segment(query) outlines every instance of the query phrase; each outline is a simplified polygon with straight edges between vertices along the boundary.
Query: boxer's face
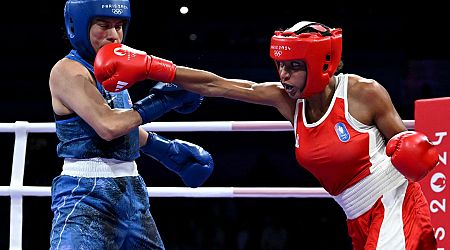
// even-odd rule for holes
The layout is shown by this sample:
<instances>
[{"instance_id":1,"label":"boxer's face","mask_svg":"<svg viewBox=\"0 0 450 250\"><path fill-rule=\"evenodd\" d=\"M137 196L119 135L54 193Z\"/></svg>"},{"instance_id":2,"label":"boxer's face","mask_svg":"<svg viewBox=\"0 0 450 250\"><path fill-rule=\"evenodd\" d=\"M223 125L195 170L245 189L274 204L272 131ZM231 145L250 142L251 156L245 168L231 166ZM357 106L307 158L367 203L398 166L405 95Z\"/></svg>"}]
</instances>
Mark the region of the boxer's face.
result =
<instances>
[{"instance_id":1,"label":"boxer's face","mask_svg":"<svg viewBox=\"0 0 450 250\"><path fill-rule=\"evenodd\" d=\"M305 62L301 61L295 60L293 61L279 61L279 73L281 82L283 85L285 90L292 99L298 99L306 84L306 78L307 74Z\"/></svg>"},{"instance_id":2,"label":"boxer's face","mask_svg":"<svg viewBox=\"0 0 450 250\"><path fill-rule=\"evenodd\" d=\"M120 19L106 18L95 18L91 24L90 32L89 32L91 44L96 52L100 49L103 45L111 43L121 43L123 38L123 29L125 21Z\"/></svg>"}]
</instances>

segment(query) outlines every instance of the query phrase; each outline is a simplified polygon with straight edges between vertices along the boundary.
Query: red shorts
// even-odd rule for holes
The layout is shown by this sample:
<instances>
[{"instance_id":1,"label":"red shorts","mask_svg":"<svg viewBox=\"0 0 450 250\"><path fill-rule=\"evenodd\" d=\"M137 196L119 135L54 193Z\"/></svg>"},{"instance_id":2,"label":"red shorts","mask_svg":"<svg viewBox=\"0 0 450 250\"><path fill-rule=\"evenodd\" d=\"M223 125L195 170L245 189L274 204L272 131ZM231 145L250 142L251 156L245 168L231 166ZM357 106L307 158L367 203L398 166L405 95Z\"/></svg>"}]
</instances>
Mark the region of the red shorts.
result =
<instances>
[{"instance_id":1,"label":"red shorts","mask_svg":"<svg viewBox=\"0 0 450 250\"><path fill-rule=\"evenodd\" d=\"M422 250L437 249L437 243L434 234L434 230L431 223L431 219L427 201L423 193L419 184L415 182L408 182L387 193L380 198L369 211L358 217L347 221L349 235L352 240L354 250L394 249L399 250L403 249L408 250Z\"/></svg>"}]
</instances>

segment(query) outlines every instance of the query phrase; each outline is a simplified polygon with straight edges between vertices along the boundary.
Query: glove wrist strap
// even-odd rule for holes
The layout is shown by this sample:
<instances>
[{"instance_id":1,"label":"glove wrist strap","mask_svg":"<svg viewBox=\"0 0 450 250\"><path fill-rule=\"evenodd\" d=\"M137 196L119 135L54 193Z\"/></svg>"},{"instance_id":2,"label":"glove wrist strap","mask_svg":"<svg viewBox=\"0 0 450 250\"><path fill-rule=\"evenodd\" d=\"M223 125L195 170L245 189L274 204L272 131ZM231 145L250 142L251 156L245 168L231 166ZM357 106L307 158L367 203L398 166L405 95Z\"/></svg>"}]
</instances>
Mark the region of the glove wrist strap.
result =
<instances>
[{"instance_id":1,"label":"glove wrist strap","mask_svg":"<svg viewBox=\"0 0 450 250\"><path fill-rule=\"evenodd\" d=\"M148 60L147 67L147 78L154 80L163 82L168 83L170 83L174 81L176 70L176 65L171 61L160 58L159 57L151 56L151 60Z\"/></svg>"}]
</instances>

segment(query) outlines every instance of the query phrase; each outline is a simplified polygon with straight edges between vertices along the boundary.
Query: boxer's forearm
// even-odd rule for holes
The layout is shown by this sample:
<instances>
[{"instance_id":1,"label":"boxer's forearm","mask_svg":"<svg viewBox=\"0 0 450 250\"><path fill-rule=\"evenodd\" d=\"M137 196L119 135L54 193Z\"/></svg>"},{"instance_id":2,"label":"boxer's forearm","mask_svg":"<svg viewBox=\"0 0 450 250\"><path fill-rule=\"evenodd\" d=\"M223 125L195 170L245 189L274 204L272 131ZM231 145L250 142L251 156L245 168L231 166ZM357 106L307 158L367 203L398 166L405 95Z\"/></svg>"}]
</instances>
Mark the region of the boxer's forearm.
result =
<instances>
[{"instance_id":1,"label":"boxer's forearm","mask_svg":"<svg viewBox=\"0 0 450 250\"><path fill-rule=\"evenodd\" d=\"M228 94L235 92L248 92L252 90L252 86L257 83L245 80L235 79L227 79L210 72L186 67L178 66L176 72L174 80L178 85L186 89L206 96L215 97L223 97L234 98Z\"/></svg>"}]
</instances>

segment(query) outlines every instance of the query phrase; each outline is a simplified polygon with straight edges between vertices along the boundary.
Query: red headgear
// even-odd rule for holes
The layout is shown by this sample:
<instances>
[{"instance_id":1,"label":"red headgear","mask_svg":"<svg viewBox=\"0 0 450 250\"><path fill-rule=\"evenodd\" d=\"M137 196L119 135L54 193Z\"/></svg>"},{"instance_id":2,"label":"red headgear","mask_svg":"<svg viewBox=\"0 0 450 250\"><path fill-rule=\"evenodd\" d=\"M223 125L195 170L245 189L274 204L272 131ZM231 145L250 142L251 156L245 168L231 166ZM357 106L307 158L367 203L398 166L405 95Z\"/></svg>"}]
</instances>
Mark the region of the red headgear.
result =
<instances>
[{"instance_id":1,"label":"red headgear","mask_svg":"<svg viewBox=\"0 0 450 250\"><path fill-rule=\"evenodd\" d=\"M306 85L300 97L305 98L323 91L336 70L341 60L342 48L342 30L338 28L334 29L328 27L322 24L314 22L302 21L296 24L292 27L284 31L276 31L271 40L270 53L271 58L277 61L300 60L305 62L307 69L307 76Z\"/></svg>"}]
</instances>

